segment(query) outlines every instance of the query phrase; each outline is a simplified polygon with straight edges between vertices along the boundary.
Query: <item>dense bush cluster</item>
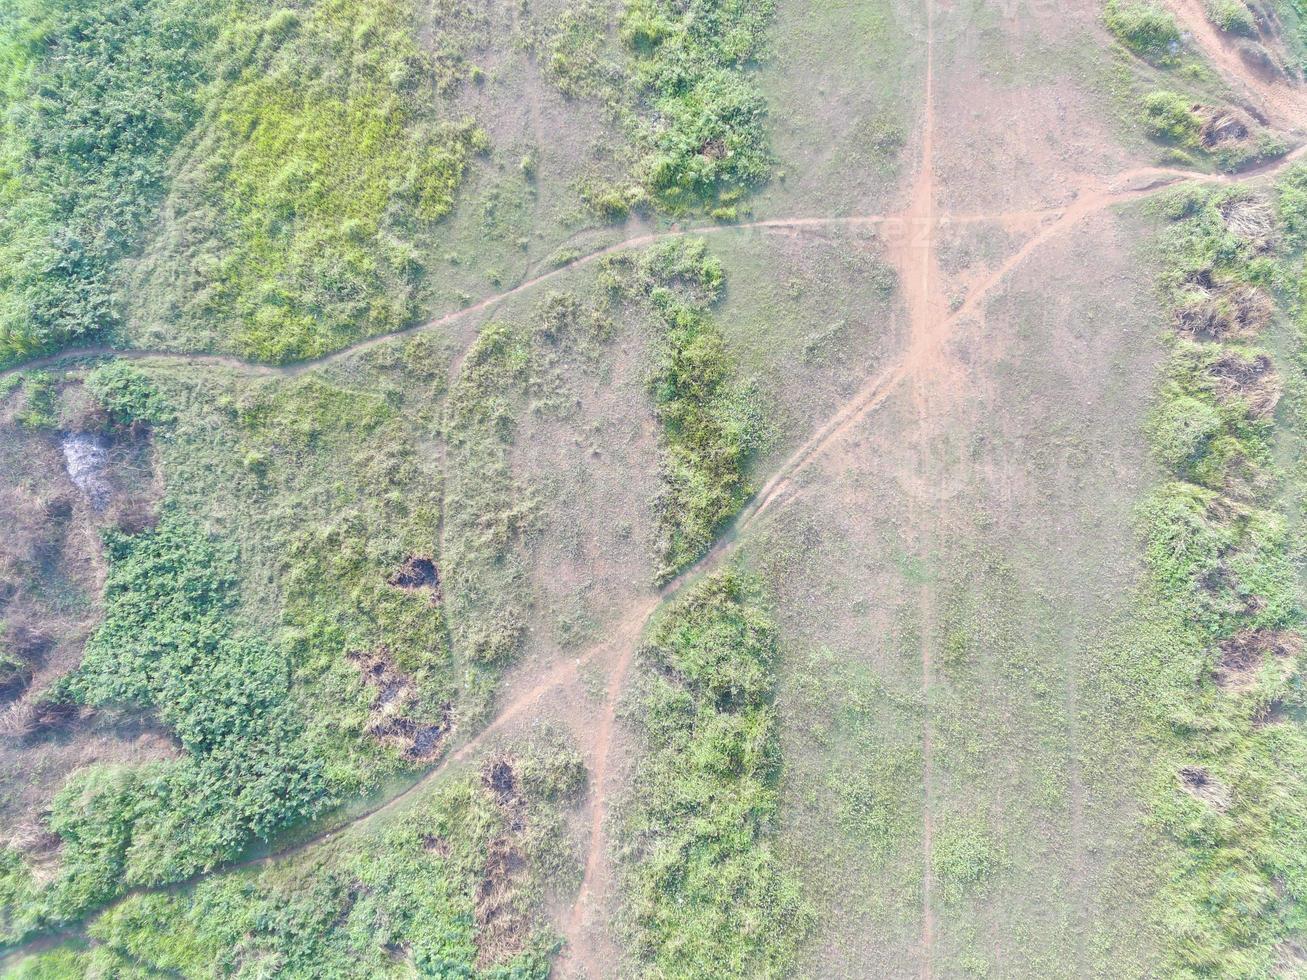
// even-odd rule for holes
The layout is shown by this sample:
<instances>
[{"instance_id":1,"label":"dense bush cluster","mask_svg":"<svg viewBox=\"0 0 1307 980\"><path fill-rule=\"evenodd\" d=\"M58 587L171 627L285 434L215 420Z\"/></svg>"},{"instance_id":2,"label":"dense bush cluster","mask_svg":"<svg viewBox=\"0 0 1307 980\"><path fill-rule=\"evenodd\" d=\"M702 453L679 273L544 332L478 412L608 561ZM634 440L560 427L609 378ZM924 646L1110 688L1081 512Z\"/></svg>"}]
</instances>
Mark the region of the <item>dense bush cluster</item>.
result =
<instances>
[{"instance_id":1,"label":"dense bush cluster","mask_svg":"<svg viewBox=\"0 0 1307 980\"><path fill-rule=\"evenodd\" d=\"M413 975L501 980L543 980L550 975L550 957L557 947L539 913L546 886L575 867L563 838L562 809L577 797L585 773L578 753L554 739L539 738L500 759L513 771L513 794L509 799L489 785L483 774L466 773L445 782L406 811L350 832L344 840L261 871L218 874L182 891L134 895L105 913L88 927L88 947L67 946L23 960L14 975L24 977L73 976L396 977ZM494 891L504 916L510 908L520 931L506 944L490 918L485 897ZM512 870L502 862L503 853L516 855Z\"/></svg>"},{"instance_id":2,"label":"dense bush cluster","mask_svg":"<svg viewBox=\"0 0 1307 980\"><path fill-rule=\"evenodd\" d=\"M91 768L78 771L54 800L49 825L63 843L59 877L38 893L19 863L10 864L6 915L11 939L39 925L73 918L130 887L177 881L232 857L251 842L317 812L325 801L326 787L321 765L311 758L302 739L304 726L290 699L290 665L276 647L232 632L235 555L208 540L197 528L169 514L155 529L136 536L109 534L110 574L105 588L105 621L89 643L82 666L51 696L99 705L120 704L156 709L186 752L181 760L135 768Z\"/></svg>"},{"instance_id":3,"label":"dense bush cluster","mask_svg":"<svg viewBox=\"0 0 1307 980\"><path fill-rule=\"evenodd\" d=\"M610 53L599 41L606 29L600 9L583 6L561 15L548 39L546 67L564 93L602 98L637 146L629 184L592 183L585 188L589 203L608 218L619 219L647 200L672 214L705 208L724 221L734 219L745 193L767 180L772 165L765 128L766 102L747 70L763 53L775 5L769 0L694 0L685 4L666 0L639 0L625 5L617 27L623 50Z\"/></svg>"},{"instance_id":4,"label":"dense bush cluster","mask_svg":"<svg viewBox=\"0 0 1307 980\"><path fill-rule=\"evenodd\" d=\"M780 767L778 726L773 704L778 632L761 606L757 582L733 568L702 581L655 624L640 654L650 673L639 711L644 743L625 820L624 886L636 950L651 977L788 977L797 945L809 926L811 913L770 841L777 813Z\"/></svg>"},{"instance_id":5,"label":"dense bush cluster","mask_svg":"<svg viewBox=\"0 0 1307 980\"><path fill-rule=\"evenodd\" d=\"M1178 49L1180 42L1180 31L1173 15L1165 8L1152 0L1108 0L1104 15L1107 26L1114 35L1133 51L1154 61L1163 61L1173 56Z\"/></svg>"}]
</instances>

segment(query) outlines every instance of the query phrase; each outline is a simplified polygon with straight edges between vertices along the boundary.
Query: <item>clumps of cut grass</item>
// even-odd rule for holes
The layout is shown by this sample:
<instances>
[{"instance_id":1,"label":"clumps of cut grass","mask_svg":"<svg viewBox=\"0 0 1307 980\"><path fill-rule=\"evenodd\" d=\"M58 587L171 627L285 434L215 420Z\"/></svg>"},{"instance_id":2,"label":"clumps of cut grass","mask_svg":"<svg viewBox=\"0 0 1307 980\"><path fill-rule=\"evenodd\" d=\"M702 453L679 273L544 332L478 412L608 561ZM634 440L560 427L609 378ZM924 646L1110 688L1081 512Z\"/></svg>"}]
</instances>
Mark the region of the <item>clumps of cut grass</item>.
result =
<instances>
[{"instance_id":1,"label":"clumps of cut grass","mask_svg":"<svg viewBox=\"0 0 1307 980\"><path fill-rule=\"evenodd\" d=\"M811 913L772 844L780 772L779 737L774 705L777 630L763 608L756 580L730 568L700 582L657 621L639 655L649 671L637 711L642 748L625 814L621 879L636 957L643 971L655 976L781 977L790 975L798 943L811 925Z\"/></svg>"},{"instance_id":2,"label":"clumps of cut grass","mask_svg":"<svg viewBox=\"0 0 1307 980\"><path fill-rule=\"evenodd\" d=\"M524 743L507 745L493 763L512 780L507 794L483 772L469 771L446 779L401 813L383 815L348 832L343 838L258 870L215 875L182 891L131 896L89 925L85 943L39 954L22 963L29 976L137 975L330 976L336 977L417 975L475 977L497 980L546 980L558 945L543 911L549 891L575 879L577 864L565 832L565 816L585 783L580 755L560 737L546 732ZM482 915L492 894L499 914L491 922ZM506 874L505 855L511 855L511 869Z\"/></svg>"},{"instance_id":3,"label":"clumps of cut grass","mask_svg":"<svg viewBox=\"0 0 1307 980\"><path fill-rule=\"evenodd\" d=\"M430 109L442 88L455 84L466 68L458 51L424 51L415 39L415 8L406 0L326 0L302 11L280 10L265 18L260 7L230 21L219 40L217 59L221 76L189 169L180 178L174 208L190 216L177 254L163 263L166 276L185 275L190 287L167 315L182 330L188 318L198 318L222 345L263 360L280 361L317 356L360 336L394 330L417 315L415 295L422 264L414 242L449 212L470 159L488 146L485 134L469 119L444 119ZM452 29L435 31L446 47L461 34Z\"/></svg>"},{"instance_id":4,"label":"clumps of cut grass","mask_svg":"<svg viewBox=\"0 0 1307 980\"><path fill-rule=\"evenodd\" d=\"M1175 18L1168 10L1151 0L1108 0L1104 12L1105 23L1110 31L1130 50L1155 62L1163 62L1173 58L1179 49L1181 37Z\"/></svg>"},{"instance_id":5,"label":"clumps of cut grass","mask_svg":"<svg viewBox=\"0 0 1307 980\"><path fill-rule=\"evenodd\" d=\"M696 0L688 5L662 0L638 0L625 6L616 25L623 51L610 53L601 41L609 28L602 8L587 5L567 11L545 34L546 69L565 94L599 99L630 135L636 147L629 180L613 182L595 179L584 183L584 196L593 208L610 220L619 220L647 203L674 214L704 209L721 220L734 220L747 193L767 180L772 164L764 123L767 106L748 69L762 55L775 5L769 0Z\"/></svg>"},{"instance_id":6,"label":"clumps of cut grass","mask_svg":"<svg viewBox=\"0 0 1307 980\"><path fill-rule=\"evenodd\" d=\"M145 241L154 213L169 187L168 159L202 113L200 93L208 78L206 53L215 32L215 3L168 0L107 0L97 4L29 0L0 10L0 364L8 364L104 333L122 323L118 264Z\"/></svg>"},{"instance_id":7,"label":"clumps of cut grass","mask_svg":"<svg viewBox=\"0 0 1307 980\"><path fill-rule=\"evenodd\" d=\"M723 267L701 240L671 241L651 248L636 260L626 257L606 262L604 275L623 294L647 304L659 332L650 384L660 428L662 490L656 506L659 534L657 580L666 582L705 554L718 534L739 511L754 491L746 473L761 427L755 390L736 378L724 339L709 312L724 287Z\"/></svg>"},{"instance_id":8,"label":"clumps of cut grass","mask_svg":"<svg viewBox=\"0 0 1307 980\"><path fill-rule=\"evenodd\" d=\"M1168 632L1158 689L1149 699L1159 711L1162 752L1153 802L1155 821L1174 841L1178 857L1157 904L1169 946L1168 973L1183 977L1267 975L1277 970L1285 946L1304 929L1297 896L1307 890L1307 872L1298 856L1307 842L1306 730L1301 721L1304 702L1300 677L1303 621L1291 524L1281 512L1273 416L1283 388L1272 355L1252 344L1271 319L1272 308L1244 328L1199 332L1189 330L1192 285L1214 295L1277 282L1273 248L1292 236L1292 228L1274 229L1265 200L1207 189L1180 194L1162 206L1173 223L1162 236L1163 290L1178 330L1149 433L1156 454L1172 479L1153 492L1141 511L1150 602Z\"/></svg>"}]
</instances>

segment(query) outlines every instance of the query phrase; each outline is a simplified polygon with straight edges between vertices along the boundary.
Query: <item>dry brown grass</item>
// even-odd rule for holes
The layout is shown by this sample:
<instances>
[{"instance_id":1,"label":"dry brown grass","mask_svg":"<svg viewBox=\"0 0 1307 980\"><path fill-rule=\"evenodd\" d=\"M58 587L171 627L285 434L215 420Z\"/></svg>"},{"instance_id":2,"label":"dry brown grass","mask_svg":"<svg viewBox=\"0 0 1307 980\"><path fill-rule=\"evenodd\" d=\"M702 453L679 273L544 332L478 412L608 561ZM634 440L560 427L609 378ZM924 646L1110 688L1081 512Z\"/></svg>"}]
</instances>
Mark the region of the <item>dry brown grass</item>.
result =
<instances>
[{"instance_id":1,"label":"dry brown grass","mask_svg":"<svg viewBox=\"0 0 1307 980\"><path fill-rule=\"evenodd\" d=\"M1260 288L1246 285L1228 286L1217 286L1202 282L1189 283L1183 298L1176 306L1175 325L1178 331L1196 340L1217 341L1229 339L1248 339L1256 336L1271 322L1275 311L1274 300Z\"/></svg>"}]
</instances>

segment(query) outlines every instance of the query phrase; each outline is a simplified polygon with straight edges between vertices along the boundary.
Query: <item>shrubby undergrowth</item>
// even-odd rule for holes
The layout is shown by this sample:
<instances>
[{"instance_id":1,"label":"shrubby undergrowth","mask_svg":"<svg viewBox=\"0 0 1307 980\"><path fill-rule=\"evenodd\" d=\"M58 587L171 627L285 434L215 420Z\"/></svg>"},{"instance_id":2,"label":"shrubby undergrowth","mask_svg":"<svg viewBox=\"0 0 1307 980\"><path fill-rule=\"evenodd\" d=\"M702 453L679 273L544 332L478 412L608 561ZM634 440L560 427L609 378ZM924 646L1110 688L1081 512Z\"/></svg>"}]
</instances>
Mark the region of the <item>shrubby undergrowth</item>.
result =
<instances>
[{"instance_id":1,"label":"shrubby undergrowth","mask_svg":"<svg viewBox=\"0 0 1307 980\"><path fill-rule=\"evenodd\" d=\"M730 568L698 583L657 621L639 654L649 674L637 709L643 746L623 821L625 910L638 958L647 975L667 978L718 977L789 977L797 947L810 925L812 914L771 840L777 815L781 760L774 700L778 635L762 604L757 580Z\"/></svg>"},{"instance_id":2,"label":"shrubby undergrowth","mask_svg":"<svg viewBox=\"0 0 1307 980\"><path fill-rule=\"evenodd\" d=\"M611 219L622 219L633 209L650 204L672 213L706 209L721 220L734 220L746 194L767 180L772 166L765 125L766 103L748 70L766 52L767 32L775 9L772 0L694 0L686 5L660 0L639 0L625 5L616 26L622 49L616 53L599 41L608 29L601 7L583 5L562 15L544 40L546 69L565 94L600 99L636 144L626 183L593 182L584 189L590 206Z\"/></svg>"},{"instance_id":3,"label":"shrubby undergrowth","mask_svg":"<svg viewBox=\"0 0 1307 980\"><path fill-rule=\"evenodd\" d=\"M214 39L219 0L103 0L16 0L0 8L0 365L96 336L121 324L123 313L117 264L144 242L169 184L169 158L202 113L202 90L210 76L205 51Z\"/></svg>"},{"instance_id":4,"label":"shrubby undergrowth","mask_svg":"<svg viewBox=\"0 0 1307 980\"><path fill-rule=\"evenodd\" d=\"M545 980L557 944L541 913L546 890L575 875L575 861L564 836L563 810L575 801L585 777L580 755L556 737L541 736L496 755L481 771L453 776L399 814L381 816L337 841L260 870L218 874L183 890L131 896L90 924L85 946L66 946L22 960L13 975L24 977L73 976L401 977L415 975L510 980Z\"/></svg>"}]
</instances>

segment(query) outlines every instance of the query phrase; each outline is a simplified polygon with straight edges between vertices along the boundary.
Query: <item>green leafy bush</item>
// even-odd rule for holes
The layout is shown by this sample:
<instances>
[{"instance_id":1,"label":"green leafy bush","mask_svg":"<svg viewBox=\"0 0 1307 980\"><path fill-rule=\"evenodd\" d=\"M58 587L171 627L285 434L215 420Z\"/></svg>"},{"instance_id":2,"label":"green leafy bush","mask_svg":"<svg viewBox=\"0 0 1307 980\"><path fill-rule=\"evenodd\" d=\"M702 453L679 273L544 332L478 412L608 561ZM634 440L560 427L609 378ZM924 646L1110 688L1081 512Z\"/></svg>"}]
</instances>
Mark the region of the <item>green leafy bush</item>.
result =
<instances>
[{"instance_id":1,"label":"green leafy bush","mask_svg":"<svg viewBox=\"0 0 1307 980\"><path fill-rule=\"evenodd\" d=\"M622 879L637 952L649 975L672 978L713 977L782 977L790 975L797 946L811 924L811 913L769 839L776 819L780 765L777 721L773 704L777 630L761 607L756 581L729 569L699 583L657 621L639 655L650 671L639 713L644 743L626 818Z\"/></svg>"},{"instance_id":2,"label":"green leafy bush","mask_svg":"<svg viewBox=\"0 0 1307 980\"><path fill-rule=\"evenodd\" d=\"M546 40L546 70L565 94L600 99L631 135L638 149L629 182L586 181L584 188L585 201L609 220L621 220L648 200L672 214L705 209L725 220L735 216L734 206L750 190L768 179L772 163L765 126L766 102L748 70L763 54L774 7L772 0L692 0L684 5L666 0L636 0L625 5L617 25L626 62L601 44L608 27L603 9L587 4L560 15Z\"/></svg>"},{"instance_id":3,"label":"green leafy bush","mask_svg":"<svg viewBox=\"0 0 1307 980\"><path fill-rule=\"evenodd\" d=\"M1149 582L1147 602L1164 632L1149 637L1158 652L1147 701L1158 713L1160 760L1153 802L1154 824L1172 839L1177 857L1158 900L1158 915L1168 940L1166 974L1183 977L1272 975L1282 969L1284 944L1306 927L1298 897L1307 891L1307 867L1300 857L1307 842L1307 730L1302 723L1301 609L1291 522L1280 512L1279 479L1271 449L1278 384L1271 355L1236 337L1218 342L1175 341L1150 431L1155 453L1174 478L1153 491L1140 512ZM1161 209L1174 223L1161 237L1163 295L1177 316L1182 316L1191 290L1210 291L1229 281L1273 281L1274 269L1258 212L1239 211L1245 199L1204 188L1173 197ZM1281 212L1291 240L1296 177L1291 173L1280 190ZM1257 247L1240 224L1256 227ZM1246 673L1234 684L1231 671Z\"/></svg>"},{"instance_id":4,"label":"green leafy bush","mask_svg":"<svg viewBox=\"0 0 1307 980\"><path fill-rule=\"evenodd\" d=\"M1202 123L1185 98L1171 91L1157 91L1145 96L1142 105L1148 131L1153 137L1182 146L1197 147Z\"/></svg>"},{"instance_id":5,"label":"green leafy bush","mask_svg":"<svg viewBox=\"0 0 1307 980\"><path fill-rule=\"evenodd\" d=\"M155 386L146 375L127 361L115 360L99 366L86 376L85 385L104 409L114 424L127 425L134 423L164 424L174 419L174 413Z\"/></svg>"},{"instance_id":6,"label":"green leafy bush","mask_svg":"<svg viewBox=\"0 0 1307 980\"><path fill-rule=\"evenodd\" d=\"M1107 0L1104 17L1108 29L1131 50L1152 60L1165 60L1174 54L1180 43L1180 32L1174 17L1169 11L1150 0Z\"/></svg>"},{"instance_id":7,"label":"green leafy bush","mask_svg":"<svg viewBox=\"0 0 1307 980\"><path fill-rule=\"evenodd\" d=\"M111 531L106 542L110 556L103 624L88 643L80 669L63 679L55 696L92 704L125 704L157 709L161 720L175 732L186 754L181 760L135 768L88 768L75 773L53 802L50 827L63 841L60 876L28 901L29 908L6 915L31 924L68 921L133 886L175 882L233 857L251 842L319 812L329 799L321 763L312 758L303 737L304 725L290 697L290 665L282 653L263 642L232 633L235 556L171 514L154 529L134 537Z\"/></svg>"}]
</instances>

